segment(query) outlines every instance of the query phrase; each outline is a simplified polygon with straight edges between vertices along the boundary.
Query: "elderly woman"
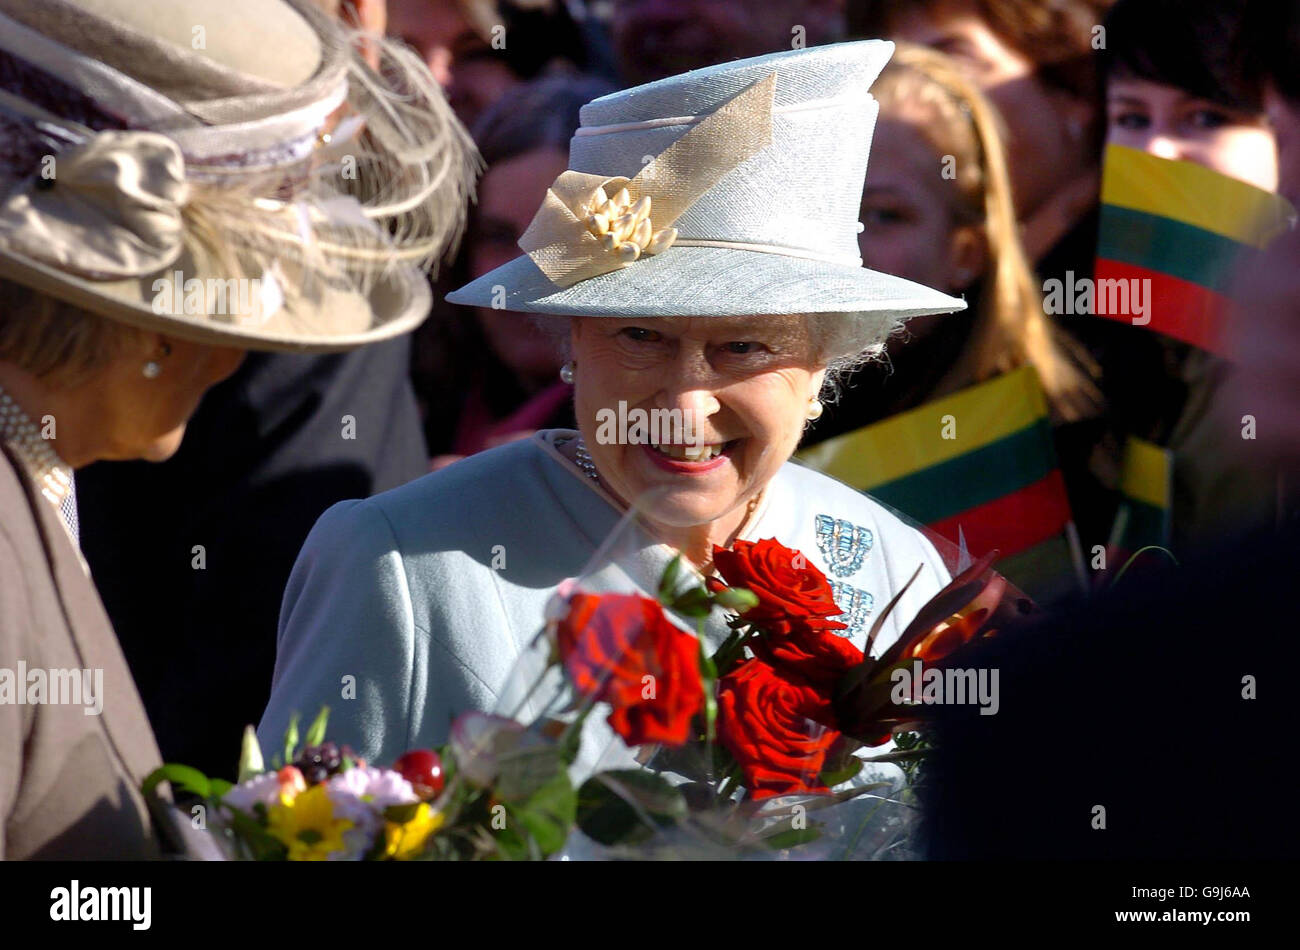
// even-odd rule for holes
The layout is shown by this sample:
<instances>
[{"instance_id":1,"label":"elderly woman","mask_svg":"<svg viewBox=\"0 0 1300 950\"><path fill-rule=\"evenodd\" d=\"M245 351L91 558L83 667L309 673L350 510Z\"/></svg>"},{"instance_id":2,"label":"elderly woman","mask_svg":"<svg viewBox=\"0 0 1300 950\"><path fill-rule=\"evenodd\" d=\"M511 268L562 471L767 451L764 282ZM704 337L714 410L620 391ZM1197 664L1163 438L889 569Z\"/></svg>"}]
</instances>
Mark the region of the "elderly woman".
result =
<instances>
[{"instance_id":1,"label":"elderly woman","mask_svg":"<svg viewBox=\"0 0 1300 950\"><path fill-rule=\"evenodd\" d=\"M513 707L511 669L539 630L549 597L566 578L580 576L593 588L653 590L677 550L703 575L712 573L713 546L770 537L799 550L831 579L853 642L862 647L871 621L919 568L919 575L875 643L881 650L950 575L930 542L872 500L788 460L836 374L879 343L906 316L958 309L963 304L927 288L862 268L856 249L857 213L876 108L866 90L890 55L892 44L871 41L783 53L706 69L598 99L583 108L567 171L556 180L520 244L528 252L450 295L452 302L550 315L567 333L578 431L552 430L466 459L397 490L329 509L304 546L285 594L272 698L259 730L264 743L279 743L290 715L331 705L331 732L366 758L388 762L411 747L441 743L457 712ZM638 512L632 536L596 554L630 508ZM720 619L706 625L703 636L716 646L727 631Z\"/></svg>"},{"instance_id":2,"label":"elderly woman","mask_svg":"<svg viewBox=\"0 0 1300 950\"><path fill-rule=\"evenodd\" d=\"M78 549L72 470L99 459L164 459L175 452L203 391L235 371L247 349L336 350L391 336L419 323L430 305L424 275L395 261L436 255L457 220L437 221L434 211L461 202L472 153L429 77L400 52L384 54L404 73L397 97L407 112L374 108L392 93L356 54L353 38L304 0L182 0L162 19L130 0L55 0L38 5L0 3L0 139L0 482L0 858L141 858L190 849L176 828L152 818L140 784L161 760L128 668ZM359 200L332 162L329 138L390 181L382 200ZM416 136L426 149L413 161L394 152ZM190 46L191 23L205 24L206 50ZM205 569L201 545L175 554ZM419 212L397 215L390 204L419 200ZM387 222L402 226L400 242L388 237ZM268 60L260 51L273 39L278 55ZM158 510L138 512L143 519L170 517Z\"/></svg>"}]
</instances>

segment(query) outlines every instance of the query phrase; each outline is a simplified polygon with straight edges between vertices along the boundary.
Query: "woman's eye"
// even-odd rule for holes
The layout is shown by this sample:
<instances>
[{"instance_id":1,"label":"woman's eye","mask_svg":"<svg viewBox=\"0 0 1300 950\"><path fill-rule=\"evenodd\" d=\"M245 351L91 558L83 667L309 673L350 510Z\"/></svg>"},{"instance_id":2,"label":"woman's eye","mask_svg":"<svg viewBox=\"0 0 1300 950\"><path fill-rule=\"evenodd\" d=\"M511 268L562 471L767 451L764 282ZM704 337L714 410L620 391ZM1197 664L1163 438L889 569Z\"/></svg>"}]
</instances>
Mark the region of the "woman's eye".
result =
<instances>
[{"instance_id":1,"label":"woman's eye","mask_svg":"<svg viewBox=\"0 0 1300 950\"><path fill-rule=\"evenodd\" d=\"M1190 114L1190 123L1194 128L1203 129L1218 129L1233 124L1233 118L1225 113L1215 109L1199 109Z\"/></svg>"},{"instance_id":2,"label":"woman's eye","mask_svg":"<svg viewBox=\"0 0 1300 950\"><path fill-rule=\"evenodd\" d=\"M1148 117L1142 114L1133 112L1117 114L1112 121L1114 125L1127 130L1136 131L1144 130L1149 127L1150 121Z\"/></svg>"},{"instance_id":3,"label":"woman's eye","mask_svg":"<svg viewBox=\"0 0 1300 950\"><path fill-rule=\"evenodd\" d=\"M653 342L658 340L661 336L657 332L645 328L635 327L621 329L620 333L627 338L637 342Z\"/></svg>"},{"instance_id":4,"label":"woman's eye","mask_svg":"<svg viewBox=\"0 0 1300 950\"><path fill-rule=\"evenodd\" d=\"M896 208L883 207L879 208L867 208L864 213L863 225L889 225L902 223L907 219L907 215L903 210Z\"/></svg>"}]
</instances>

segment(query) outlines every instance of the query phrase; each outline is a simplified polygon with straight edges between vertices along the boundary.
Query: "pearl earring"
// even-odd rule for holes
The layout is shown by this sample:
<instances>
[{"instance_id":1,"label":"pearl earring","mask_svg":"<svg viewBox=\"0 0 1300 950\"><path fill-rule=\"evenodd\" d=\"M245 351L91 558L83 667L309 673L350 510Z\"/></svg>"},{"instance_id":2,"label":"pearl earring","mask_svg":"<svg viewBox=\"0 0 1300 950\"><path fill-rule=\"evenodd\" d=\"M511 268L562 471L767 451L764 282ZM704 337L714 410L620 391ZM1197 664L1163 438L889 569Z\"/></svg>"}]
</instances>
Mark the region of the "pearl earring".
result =
<instances>
[{"instance_id":1,"label":"pearl earring","mask_svg":"<svg viewBox=\"0 0 1300 950\"><path fill-rule=\"evenodd\" d=\"M816 420L822 416L824 408L822 402L815 398L810 400L807 416L809 420Z\"/></svg>"},{"instance_id":2,"label":"pearl earring","mask_svg":"<svg viewBox=\"0 0 1300 950\"><path fill-rule=\"evenodd\" d=\"M564 363L561 367L559 373L560 379L565 383L570 385L574 384L576 366L575 362L571 360Z\"/></svg>"},{"instance_id":3,"label":"pearl earring","mask_svg":"<svg viewBox=\"0 0 1300 950\"><path fill-rule=\"evenodd\" d=\"M161 375L163 366L159 360L148 360L143 364L142 371L142 375L148 379L156 379ZM170 355L172 351L171 345L167 342L163 342L162 347L162 357L164 358Z\"/></svg>"}]
</instances>

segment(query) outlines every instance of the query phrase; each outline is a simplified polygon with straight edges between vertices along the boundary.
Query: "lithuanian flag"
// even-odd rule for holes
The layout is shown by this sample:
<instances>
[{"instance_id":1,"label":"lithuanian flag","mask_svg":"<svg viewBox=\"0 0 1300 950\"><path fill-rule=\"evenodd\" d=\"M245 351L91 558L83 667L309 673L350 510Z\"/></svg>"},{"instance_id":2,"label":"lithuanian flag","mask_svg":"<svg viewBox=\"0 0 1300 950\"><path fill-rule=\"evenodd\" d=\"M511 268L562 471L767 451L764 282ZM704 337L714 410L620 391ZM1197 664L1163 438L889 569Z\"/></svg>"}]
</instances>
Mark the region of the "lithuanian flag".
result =
<instances>
[{"instance_id":1,"label":"lithuanian flag","mask_svg":"<svg viewBox=\"0 0 1300 950\"><path fill-rule=\"evenodd\" d=\"M1131 435L1127 440L1120 486L1121 499L1109 541L1108 564L1113 570L1121 567L1133 553L1147 546L1169 548L1171 529L1173 454L1170 450Z\"/></svg>"},{"instance_id":2,"label":"lithuanian flag","mask_svg":"<svg viewBox=\"0 0 1300 950\"><path fill-rule=\"evenodd\" d=\"M1031 596L1045 600L1083 582L1081 559L1063 479L1056 460L1046 400L1034 368L1025 367L801 451L798 460L876 498L954 542L963 542L976 559L994 548L1002 553L997 569Z\"/></svg>"},{"instance_id":3,"label":"lithuanian flag","mask_svg":"<svg viewBox=\"0 0 1300 950\"><path fill-rule=\"evenodd\" d=\"M1261 248L1287 227L1294 210L1284 198L1191 162L1163 159L1136 149L1111 145L1106 151L1102 181L1100 226L1092 313L1155 330L1206 350L1224 352L1223 325L1229 308L1226 293L1242 254ZM1109 306L1117 300L1134 300L1136 292L1144 295L1146 313L1133 306Z\"/></svg>"}]
</instances>

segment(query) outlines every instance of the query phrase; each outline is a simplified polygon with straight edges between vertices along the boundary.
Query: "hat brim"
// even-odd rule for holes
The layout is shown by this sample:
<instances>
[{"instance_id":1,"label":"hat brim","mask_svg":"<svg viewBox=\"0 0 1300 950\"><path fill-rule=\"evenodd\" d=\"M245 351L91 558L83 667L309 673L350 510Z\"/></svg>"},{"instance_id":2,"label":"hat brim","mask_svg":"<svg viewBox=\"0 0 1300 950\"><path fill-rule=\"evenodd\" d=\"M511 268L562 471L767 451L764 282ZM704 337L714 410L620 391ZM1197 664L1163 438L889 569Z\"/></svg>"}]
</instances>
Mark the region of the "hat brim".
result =
<instances>
[{"instance_id":1,"label":"hat brim","mask_svg":"<svg viewBox=\"0 0 1300 950\"><path fill-rule=\"evenodd\" d=\"M910 281L864 268L743 249L678 245L660 254L641 259L615 271L562 288L550 281L527 254L512 260L446 296L450 303L526 312L599 317L776 315L838 312L880 315L881 324L923 315L965 310L966 302Z\"/></svg>"},{"instance_id":2,"label":"hat brim","mask_svg":"<svg viewBox=\"0 0 1300 950\"><path fill-rule=\"evenodd\" d=\"M407 333L423 322L431 310L432 296L425 276L413 267L395 267L376 278L366 298L356 293L340 293L328 298L309 319L273 316L260 326L249 326L206 314L156 313L152 305L154 280L170 277L170 269L140 280L92 281L55 268L4 247L0 252L0 276L72 305L118 322L202 344L268 351L307 352L330 352L347 350Z\"/></svg>"}]
</instances>

